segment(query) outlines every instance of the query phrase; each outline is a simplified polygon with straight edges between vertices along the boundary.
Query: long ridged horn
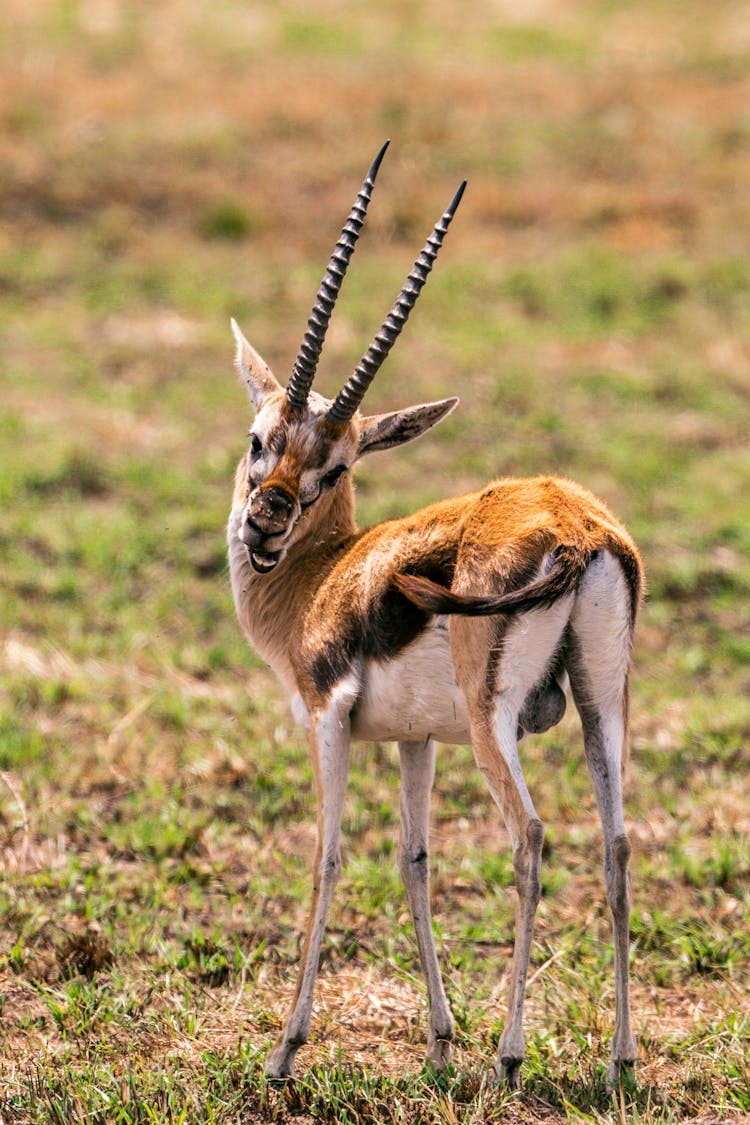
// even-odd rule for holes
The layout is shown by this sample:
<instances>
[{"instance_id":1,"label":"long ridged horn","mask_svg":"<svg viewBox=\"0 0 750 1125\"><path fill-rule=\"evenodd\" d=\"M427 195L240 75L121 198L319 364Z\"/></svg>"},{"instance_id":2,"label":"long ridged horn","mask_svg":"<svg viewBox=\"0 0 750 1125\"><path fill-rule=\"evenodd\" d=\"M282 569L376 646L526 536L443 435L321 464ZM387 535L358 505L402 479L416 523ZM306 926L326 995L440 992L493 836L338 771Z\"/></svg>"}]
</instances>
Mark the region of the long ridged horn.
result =
<instances>
[{"instance_id":1,"label":"long ridged horn","mask_svg":"<svg viewBox=\"0 0 750 1125\"><path fill-rule=\"evenodd\" d=\"M334 250L321 283L286 390L287 401L292 408L301 409L305 406L315 375L331 314L363 224L377 174L383 157L390 142L386 140L374 160L371 166Z\"/></svg>"},{"instance_id":2,"label":"long ridged horn","mask_svg":"<svg viewBox=\"0 0 750 1125\"><path fill-rule=\"evenodd\" d=\"M466 185L464 180L421 251L395 303L366 352L338 395L327 415L330 421L337 424L347 422L358 408L372 380L383 363L404 326L432 268L450 223L463 195Z\"/></svg>"}]
</instances>

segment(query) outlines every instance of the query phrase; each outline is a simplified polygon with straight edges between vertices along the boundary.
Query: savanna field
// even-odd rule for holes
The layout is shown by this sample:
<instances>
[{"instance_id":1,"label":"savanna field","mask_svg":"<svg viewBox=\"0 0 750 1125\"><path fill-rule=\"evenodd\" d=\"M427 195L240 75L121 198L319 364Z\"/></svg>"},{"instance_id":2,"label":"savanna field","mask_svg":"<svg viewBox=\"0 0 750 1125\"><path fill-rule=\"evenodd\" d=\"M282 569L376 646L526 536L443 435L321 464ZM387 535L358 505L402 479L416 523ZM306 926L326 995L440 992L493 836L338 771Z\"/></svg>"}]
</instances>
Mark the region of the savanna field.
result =
<instances>
[{"instance_id":1,"label":"savanna field","mask_svg":"<svg viewBox=\"0 0 750 1125\"><path fill-rule=\"evenodd\" d=\"M590 0L250 3L233 0L5 0L0 18L0 1123L374 1122L447 1125L504 1121L720 1122L750 1119L750 5L739 0L611 3ZM432 815L432 886L437 936L459 1034L453 1071L439 1080L423 1072L427 1003L397 863L398 755L390 744L355 748L345 820L345 862L323 951L311 1042L301 1050L294 1084L269 1085L261 1067L290 1001L309 895L315 807L308 753L274 678L245 645L234 617L225 558L224 523L252 412L232 366L231 315L282 379L294 360L322 271L370 160L386 136L392 141L333 321L316 386L334 395L380 324L424 239L463 176L470 183L429 286L366 400L370 413L458 393L460 408L420 442L366 459L356 472L362 526L477 487L495 476L553 472L577 479L602 496L638 539L650 581L634 652L626 821L633 846L632 980L638 1080L612 1095L604 1088L614 1003L610 925L603 885L601 834L573 707L557 729L521 743L527 781L548 833L527 1003L527 1054L520 1096L488 1082L504 1013L516 905L509 840L467 747L440 749Z\"/></svg>"}]
</instances>

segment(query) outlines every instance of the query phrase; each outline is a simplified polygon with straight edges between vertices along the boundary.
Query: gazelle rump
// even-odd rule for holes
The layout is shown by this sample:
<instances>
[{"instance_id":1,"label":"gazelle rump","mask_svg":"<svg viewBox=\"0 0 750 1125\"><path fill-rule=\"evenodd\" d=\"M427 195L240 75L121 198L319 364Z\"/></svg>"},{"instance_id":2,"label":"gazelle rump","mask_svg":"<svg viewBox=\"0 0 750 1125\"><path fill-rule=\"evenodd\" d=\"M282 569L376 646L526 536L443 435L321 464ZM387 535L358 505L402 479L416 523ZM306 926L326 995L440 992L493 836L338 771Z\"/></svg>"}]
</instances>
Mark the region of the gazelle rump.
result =
<instances>
[{"instance_id":1,"label":"gazelle rump","mask_svg":"<svg viewBox=\"0 0 750 1125\"><path fill-rule=\"evenodd\" d=\"M543 829L523 777L517 744L524 732L543 732L562 718L568 685L582 722L584 745L604 832L604 873L614 932L616 1007L610 1082L636 1060L628 994L629 846L623 819L621 778L626 755L629 667L634 624L642 589L641 561L629 535L598 499L575 483L552 477L496 480L479 492L435 503L413 514L360 531L355 521L352 469L359 457L415 439L455 409L455 397L371 417L359 413L363 396L411 311L458 204L463 186L430 235L387 319L334 402L311 389L328 322L364 218L385 145L366 178L329 263L289 382L285 389L234 324L238 367L255 409L248 453L239 461L228 531L230 570L237 615L248 640L275 670L289 695L295 717L309 732L317 795L317 842L313 865L313 895L292 1009L265 1067L274 1078L291 1075L297 1050L307 1040L323 933L340 867L340 835L351 739L398 741L402 773L402 824L398 860L411 910L429 998L428 1060L439 1070L449 1064L454 1028L433 938L429 899L429 805L437 743L471 742L475 758L510 832L518 900L507 1014L494 1072L517 1087L524 1053L523 1006L540 878Z\"/></svg>"}]
</instances>

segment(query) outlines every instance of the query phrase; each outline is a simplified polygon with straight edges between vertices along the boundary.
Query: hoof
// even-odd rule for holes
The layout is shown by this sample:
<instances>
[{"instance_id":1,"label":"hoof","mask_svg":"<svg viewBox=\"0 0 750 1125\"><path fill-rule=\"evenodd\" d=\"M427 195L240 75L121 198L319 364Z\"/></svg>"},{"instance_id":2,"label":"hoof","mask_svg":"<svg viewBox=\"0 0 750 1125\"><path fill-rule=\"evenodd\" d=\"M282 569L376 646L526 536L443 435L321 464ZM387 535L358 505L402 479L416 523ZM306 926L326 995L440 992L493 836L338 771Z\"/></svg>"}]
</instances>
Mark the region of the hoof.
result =
<instances>
[{"instance_id":1,"label":"hoof","mask_svg":"<svg viewBox=\"0 0 750 1125\"><path fill-rule=\"evenodd\" d=\"M287 1046L280 1044L271 1051L264 1064L264 1074L269 1080L279 1082L288 1080L293 1077L295 1051L290 1050Z\"/></svg>"},{"instance_id":2,"label":"hoof","mask_svg":"<svg viewBox=\"0 0 750 1125\"><path fill-rule=\"evenodd\" d=\"M425 1067L434 1071L435 1073L440 1074L450 1066L452 1058L452 1043L450 1038L437 1038L429 1045L425 1061Z\"/></svg>"},{"instance_id":3,"label":"hoof","mask_svg":"<svg viewBox=\"0 0 750 1125\"><path fill-rule=\"evenodd\" d=\"M631 1087L635 1084L635 1060L617 1060L612 1059L608 1068L606 1080L606 1088L609 1093L613 1092L622 1086Z\"/></svg>"},{"instance_id":4,"label":"hoof","mask_svg":"<svg viewBox=\"0 0 750 1125\"><path fill-rule=\"evenodd\" d=\"M505 1085L512 1091L518 1091L520 1088L520 1071L523 1058L507 1057L502 1057L498 1061L494 1071L495 1080L498 1085Z\"/></svg>"}]
</instances>

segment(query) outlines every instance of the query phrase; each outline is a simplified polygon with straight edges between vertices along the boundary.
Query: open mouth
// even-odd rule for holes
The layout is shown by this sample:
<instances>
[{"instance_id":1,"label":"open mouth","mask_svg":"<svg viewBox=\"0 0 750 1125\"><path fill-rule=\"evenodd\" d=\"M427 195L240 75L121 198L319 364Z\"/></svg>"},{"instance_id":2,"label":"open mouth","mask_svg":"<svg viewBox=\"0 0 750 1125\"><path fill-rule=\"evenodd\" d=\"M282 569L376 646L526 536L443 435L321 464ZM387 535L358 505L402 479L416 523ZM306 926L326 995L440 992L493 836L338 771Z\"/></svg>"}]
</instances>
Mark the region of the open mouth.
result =
<instances>
[{"instance_id":1,"label":"open mouth","mask_svg":"<svg viewBox=\"0 0 750 1125\"><path fill-rule=\"evenodd\" d=\"M248 548L248 553L251 564L255 571L260 574L266 574L272 571L276 566L280 558L280 552L262 553Z\"/></svg>"}]
</instances>

